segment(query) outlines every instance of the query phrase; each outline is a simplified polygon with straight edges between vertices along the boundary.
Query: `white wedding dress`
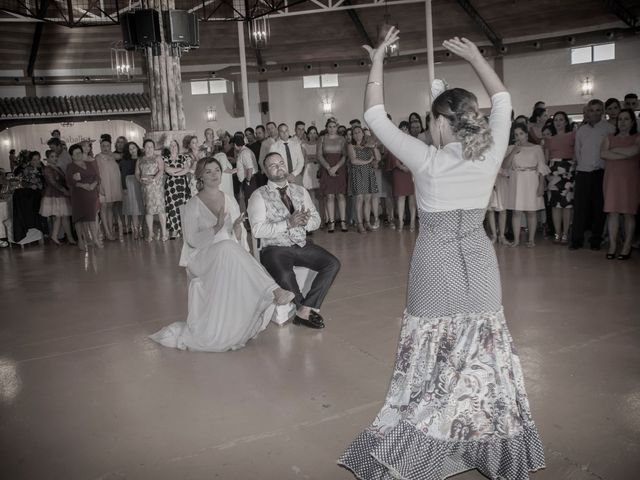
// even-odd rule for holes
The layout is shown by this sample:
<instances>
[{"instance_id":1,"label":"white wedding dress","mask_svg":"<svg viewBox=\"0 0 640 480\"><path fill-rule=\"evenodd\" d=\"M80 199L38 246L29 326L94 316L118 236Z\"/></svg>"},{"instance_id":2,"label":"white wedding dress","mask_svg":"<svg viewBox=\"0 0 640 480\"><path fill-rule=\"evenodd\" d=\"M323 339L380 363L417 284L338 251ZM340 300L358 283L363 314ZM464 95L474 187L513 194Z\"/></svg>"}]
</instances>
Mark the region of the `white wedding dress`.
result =
<instances>
[{"instance_id":1,"label":"white wedding dress","mask_svg":"<svg viewBox=\"0 0 640 480\"><path fill-rule=\"evenodd\" d=\"M180 264L186 267L189 279L188 296L188 316L186 322L175 322L149 337L164 346L193 351L221 352L241 348L267 326L275 312L274 291L278 286L265 270L248 251L246 232L242 227L242 239L238 241L233 231L233 222L241 214L236 200L225 193L225 218L223 228L215 235L213 228L217 223L216 217L196 195L181 207L182 228L184 241Z\"/></svg>"}]
</instances>

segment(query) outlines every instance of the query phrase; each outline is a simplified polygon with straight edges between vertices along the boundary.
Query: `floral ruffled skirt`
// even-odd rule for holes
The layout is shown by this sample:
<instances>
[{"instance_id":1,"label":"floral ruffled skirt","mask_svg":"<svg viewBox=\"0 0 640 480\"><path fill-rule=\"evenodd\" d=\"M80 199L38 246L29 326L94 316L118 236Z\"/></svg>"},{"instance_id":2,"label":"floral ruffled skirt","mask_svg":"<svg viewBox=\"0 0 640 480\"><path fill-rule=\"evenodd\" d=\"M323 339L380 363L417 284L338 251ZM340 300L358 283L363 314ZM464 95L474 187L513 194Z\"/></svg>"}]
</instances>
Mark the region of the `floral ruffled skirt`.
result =
<instances>
[{"instance_id":1,"label":"floral ruffled skirt","mask_svg":"<svg viewBox=\"0 0 640 480\"><path fill-rule=\"evenodd\" d=\"M529 472L544 468L544 452L529 407L520 364L500 304L500 282L492 247L481 227L484 210L420 213L421 230L412 261L408 307L404 316L392 379L384 405L373 422L349 446L338 462L363 480L439 480L475 468L491 479L526 480ZM484 312L473 313L483 303L487 307ZM447 271L447 280L442 279L437 272ZM451 313L458 305L460 313Z\"/></svg>"}]
</instances>

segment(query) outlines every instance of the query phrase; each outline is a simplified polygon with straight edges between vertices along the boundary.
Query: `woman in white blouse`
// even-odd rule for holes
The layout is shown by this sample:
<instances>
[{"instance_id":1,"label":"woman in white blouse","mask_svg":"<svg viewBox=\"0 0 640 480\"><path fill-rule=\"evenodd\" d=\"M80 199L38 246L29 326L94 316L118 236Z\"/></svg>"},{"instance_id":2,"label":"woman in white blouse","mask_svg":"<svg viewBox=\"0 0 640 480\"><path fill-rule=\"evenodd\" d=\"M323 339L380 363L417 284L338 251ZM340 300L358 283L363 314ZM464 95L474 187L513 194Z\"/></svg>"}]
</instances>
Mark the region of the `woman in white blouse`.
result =
<instances>
[{"instance_id":1,"label":"woman in white blouse","mask_svg":"<svg viewBox=\"0 0 640 480\"><path fill-rule=\"evenodd\" d=\"M500 281L495 253L482 225L490 195L507 147L510 123L511 103L509 93L473 43L457 38L444 42L444 47L468 62L478 75L491 98L492 110L488 121L480 114L476 97L468 91L457 88L443 92L434 99L430 124L433 146L403 133L387 117L383 103L383 64L385 48L397 40L397 30L392 28L379 48L364 47L370 52L372 65L365 97L365 120L377 137L413 174L419 211L420 228L411 263L407 302L391 384L383 407L372 424L357 437L338 462L353 471L358 478L375 479L399 478L442 479L470 469L477 469L491 479L528 480L528 472L544 467L543 449L530 413L519 360L514 352L502 309Z\"/></svg>"},{"instance_id":2,"label":"woman in white blouse","mask_svg":"<svg viewBox=\"0 0 640 480\"><path fill-rule=\"evenodd\" d=\"M275 305L284 305L293 300L294 294L280 288L248 251L246 232L242 224L244 216L240 212L238 204L233 197L221 191L219 187L223 169L216 159L209 157L198 161L196 176L202 187L198 195L189 200L182 208L182 226L184 241L180 264L186 267L189 276L188 315L186 322L175 322L149 337L164 346L195 351L219 352L241 348L267 326L275 310Z\"/></svg>"}]
</instances>

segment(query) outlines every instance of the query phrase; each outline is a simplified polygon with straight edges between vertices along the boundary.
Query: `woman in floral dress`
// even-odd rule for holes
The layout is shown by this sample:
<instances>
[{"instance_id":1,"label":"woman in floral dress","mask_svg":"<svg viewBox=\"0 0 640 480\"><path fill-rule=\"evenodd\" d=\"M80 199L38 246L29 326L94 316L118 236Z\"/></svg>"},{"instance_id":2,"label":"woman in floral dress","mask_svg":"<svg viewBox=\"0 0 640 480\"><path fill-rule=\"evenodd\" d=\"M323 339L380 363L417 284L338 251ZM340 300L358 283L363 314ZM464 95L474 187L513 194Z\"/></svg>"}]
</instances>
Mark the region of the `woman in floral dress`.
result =
<instances>
[{"instance_id":1,"label":"woman in floral dress","mask_svg":"<svg viewBox=\"0 0 640 480\"><path fill-rule=\"evenodd\" d=\"M161 156L155 153L155 142L150 139L146 139L143 144L144 156L139 159L136 166L136 177L141 184L145 209L145 219L147 227L147 235L146 240L150 243L153 239L153 227L154 215L158 215L161 229L162 241L168 240L165 203L164 186L164 162Z\"/></svg>"}]
</instances>

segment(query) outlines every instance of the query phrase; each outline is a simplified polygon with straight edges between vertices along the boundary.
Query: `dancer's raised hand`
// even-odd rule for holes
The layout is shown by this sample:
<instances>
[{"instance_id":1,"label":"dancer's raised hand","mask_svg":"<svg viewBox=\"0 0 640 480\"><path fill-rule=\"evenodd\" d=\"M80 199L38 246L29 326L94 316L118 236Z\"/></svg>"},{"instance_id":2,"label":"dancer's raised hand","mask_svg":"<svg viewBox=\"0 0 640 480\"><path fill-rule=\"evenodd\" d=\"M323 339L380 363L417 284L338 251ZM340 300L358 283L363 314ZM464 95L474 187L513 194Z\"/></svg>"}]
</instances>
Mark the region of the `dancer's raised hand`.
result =
<instances>
[{"instance_id":1,"label":"dancer's raised hand","mask_svg":"<svg viewBox=\"0 0 640 480\"><path fill-rule=\"evenodd\" d=\"M443 41L443 45L447 50L471 63L475 60L481 59L482 56L475 44L466 38L453 37L455 38Z\"/></svg>"},{"instance_id":2,"label":"dancer's raised hand","mask_svg":"<svg viewBox=\"0 0 640 480\"><path fill-rule=\"evenodd\" d=\"M375 49L368 45L363 45L363 47L369 54L370 58L372 62L378 60L383 60L386 50L386 48L396 42L399 38L399 30L395 27L392 26L386 34L384 39Z\"/></svg>"}]
</instances>

